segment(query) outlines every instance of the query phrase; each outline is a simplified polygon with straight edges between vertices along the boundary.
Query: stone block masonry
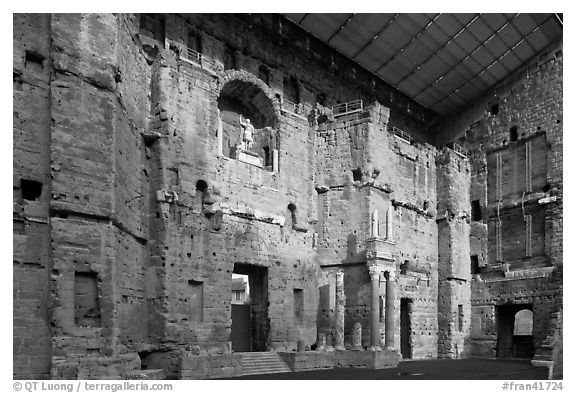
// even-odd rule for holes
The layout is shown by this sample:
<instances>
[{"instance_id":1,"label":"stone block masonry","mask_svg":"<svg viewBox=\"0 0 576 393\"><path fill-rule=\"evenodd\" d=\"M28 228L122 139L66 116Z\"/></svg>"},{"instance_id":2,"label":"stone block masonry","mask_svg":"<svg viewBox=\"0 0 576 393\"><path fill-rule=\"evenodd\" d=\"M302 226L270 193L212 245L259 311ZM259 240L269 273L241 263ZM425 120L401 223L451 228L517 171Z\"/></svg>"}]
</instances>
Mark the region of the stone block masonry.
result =
<instances>
[{"instance_id":1,"label":"stone block masonry","mask_svg":"<svg viewBox=\"0 0 576 393\"><path fill-rule=\"evenodd\" d=\"M470 250L473 267L471 286L472 328L470 338L472 354L476 356L498 357L523 356L546 361L551 364L554 351L545 350L558 328L553 321L562 308L562 218L563 214L562 125L563 118L562 81L563 63L562 44L555 44L542 52L514 75L462 110L449 121L438 125L437 143L443 144L456 140L463 141L469 152L471 175L470 199L477 202L478 214L473 219L470 235ZM523 310L528 310L532 315L531 343L523 347L514 333L514 318Z\"/></svg>"},{"instance_id":2,"label":"stone block masonry","mask_svg":"<svg viewBox=\"0 0 576 393\"><path fill-rule=\"evenodd\" d=\"M431 145L450 129L428 130L432 113L362 70L344 58L277 15L20 14L14 15L14 266L14 378L212 378L241 374L240 348L254 352L280 352L296 370L330 367L394 367L401 357L420 359L443 357L492 356L498 334L499 305L515 300L511 281L525 284L522 301L535 313L534 332L536 346L547 339L546 311L558 302L561 262L562 205L561 126L546 117L550 130L524 130L526 122L517 121L519 135L514 149L495 145L478 130L467 136L479 153L467 159L448 149ZM531 233L529 259L501 260L495 254L496 216L502 221L503 258L513 254L522 234ZM509 181L509 166L496 177L496 152L507 151L503 163L532 164L522 181ZM248 302L237 309L231 304L232 274L246 275L249 289ZM508 131L508 118L485 118L479 127L499 137ZM329 106L362 98L362 111L335 116ZM540 84L530 80L523 93L510 93L510 102L526 100L531 90L545 91L545 76ZM506 198L492 198L487 185L504 177ZM530 214L531 230L524 230L510 243L512 231ZM391 132L395 126L410 131L415 141L409 142ZM542 68L553 78L562 68L557 64ZM471 271L470 254L477 255L480 272ZM529 183L534 187L530 195L518 191ZM473 215L471 199L479 202Z\"/></svg>"}]
</instances>

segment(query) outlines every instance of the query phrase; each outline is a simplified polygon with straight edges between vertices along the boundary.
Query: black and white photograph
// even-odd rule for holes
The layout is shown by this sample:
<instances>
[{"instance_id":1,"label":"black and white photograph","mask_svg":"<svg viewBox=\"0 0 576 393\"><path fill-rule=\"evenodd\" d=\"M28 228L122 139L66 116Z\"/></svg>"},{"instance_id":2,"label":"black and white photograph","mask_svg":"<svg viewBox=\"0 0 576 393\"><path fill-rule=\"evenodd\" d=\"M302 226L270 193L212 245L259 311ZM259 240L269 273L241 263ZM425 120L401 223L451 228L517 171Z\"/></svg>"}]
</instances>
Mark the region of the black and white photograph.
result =
<instances>
[{"instance_id":1,"label":"black and white photograph","mask_svg":"<svg viewBox=\"0 0 576 393\"><path fill-rule=\"evenodd\" d=\"M271 380L380 380L380 391L427 380L460 382L456 391L469 388L471 380L492 384L482 391L567 390L563 377L563 13L369 13L240 13L223 11L188 13L13 13L13 139L12 330L12 376L4 391L203 391L214 386L198 380Z\"/></svg>"}]
</instances>

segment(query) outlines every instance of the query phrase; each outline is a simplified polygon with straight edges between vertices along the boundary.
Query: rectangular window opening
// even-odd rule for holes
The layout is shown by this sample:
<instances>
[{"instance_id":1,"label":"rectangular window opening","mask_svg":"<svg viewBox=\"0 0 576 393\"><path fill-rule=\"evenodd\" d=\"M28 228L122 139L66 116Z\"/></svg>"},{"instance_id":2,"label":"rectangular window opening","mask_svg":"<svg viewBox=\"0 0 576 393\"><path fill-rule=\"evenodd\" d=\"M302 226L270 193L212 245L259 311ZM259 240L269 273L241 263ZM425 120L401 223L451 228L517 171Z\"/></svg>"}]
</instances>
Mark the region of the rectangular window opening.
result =
<instances>
[{"instance_id":1,"label":"rectangular window opening","mask_svg":"<svg viewBox=\"0 0 576 393\"><path fill-rule=\"evenodd\" d=\"M93 272L75 272L75 280L74 284L75 298L74 307L75 325L81 327L101 327L101 318L99 302L99 297L97 273Z\"/></svg>"},{"instance_id":2,"label":"rectangular window opening","mask_svg":"<svg viewBox=\"0 0 576 393\"><path fill-rule=\"evenodd\" d=\"M303 319L304 298L303 297L303 289L294 288L294 317L296 321L302 321Z\"/></svg>"},{"instance_id":3,"label":"rectangular window opening","mask_svg":"<svg viewBox=\"0 0 576 393\"><path fill-rule=\"evenodd\" d=\"M482 219L482 214L480 202L479 200L473 200L471 203L471 210L472 220L475 221L481 221Z\"/></svg>"}]
</instances>

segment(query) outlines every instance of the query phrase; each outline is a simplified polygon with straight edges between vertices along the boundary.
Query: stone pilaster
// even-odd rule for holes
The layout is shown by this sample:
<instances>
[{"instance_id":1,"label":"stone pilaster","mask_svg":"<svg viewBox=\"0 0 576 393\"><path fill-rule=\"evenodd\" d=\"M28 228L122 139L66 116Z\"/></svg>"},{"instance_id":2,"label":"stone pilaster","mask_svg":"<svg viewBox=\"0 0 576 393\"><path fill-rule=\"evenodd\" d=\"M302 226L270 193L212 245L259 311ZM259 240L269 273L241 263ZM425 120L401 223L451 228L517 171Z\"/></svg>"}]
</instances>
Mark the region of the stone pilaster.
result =
<instances>
[{"instance_id":1,"label":"stone pilaster","mask_svg":"<svg viewBox=\"0 0 576 393\"><path fill-rule=\"evenodd\" d=\"M386 287L385 302L385 349L394 349L395 345L394 332L394 309L395 287L395 273L389 270L387 273Z\"/></svg>"},{"instance_id":2,"label":"stone pilaster","mask_svg":"<svg viewBox=\"0 0 576 393\"><path fill-rule=\"evenodd\" d=\"M370 350L376 351L381 350L380 343L379 320L379 314L380 310L379 303L379 290L380 276L380 272L375 266L369 268L370 275L371 281L371 296L370 319L370 331L371 345Z\"/></svg>"},{"instance_id":3,"label":"stone pilaster","mask_svg":"<svg viewBox=\"0 0 576 393\"><path fill-rule=\"evenodd\" d=\"M336 272L336 296L335 319L335 344L334 346L336 350L344 350L344 322L345 304L344 281L344 272Z\"/></svg>"}]
</instances>

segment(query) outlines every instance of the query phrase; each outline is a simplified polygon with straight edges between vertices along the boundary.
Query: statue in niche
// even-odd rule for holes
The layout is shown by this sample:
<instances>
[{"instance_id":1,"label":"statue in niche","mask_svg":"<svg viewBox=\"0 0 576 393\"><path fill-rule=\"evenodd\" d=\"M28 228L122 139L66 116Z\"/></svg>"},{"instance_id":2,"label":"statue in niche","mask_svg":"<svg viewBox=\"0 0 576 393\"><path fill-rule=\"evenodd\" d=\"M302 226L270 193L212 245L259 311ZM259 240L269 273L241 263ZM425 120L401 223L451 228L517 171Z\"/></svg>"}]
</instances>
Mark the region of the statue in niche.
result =
<instances>
[{"instance_id":1,"label":"statue in niche","mask_svg":"<svg viewBox=\"0 0 576 393\"><path fill-rule=\"evenodd\" d=\"M251 148L253 141L255 129L251 122L249 118L244 118L241 114L239 120L243 130L242 141L241 145L243 150L247 150Z\"/></svg>"}]
</instances>

